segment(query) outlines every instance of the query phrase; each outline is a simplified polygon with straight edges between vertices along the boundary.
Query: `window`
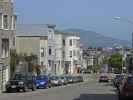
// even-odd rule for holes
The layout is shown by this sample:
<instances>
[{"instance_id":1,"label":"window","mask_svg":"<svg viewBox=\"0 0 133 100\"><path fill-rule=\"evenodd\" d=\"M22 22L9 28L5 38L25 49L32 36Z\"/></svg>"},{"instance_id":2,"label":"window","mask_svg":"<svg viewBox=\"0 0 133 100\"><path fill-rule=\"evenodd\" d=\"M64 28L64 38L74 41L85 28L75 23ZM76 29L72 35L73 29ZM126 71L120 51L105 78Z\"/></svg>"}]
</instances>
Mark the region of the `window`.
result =
<instances>
[{"instance_id":1,"label":"window","mask_svg":"<svg viewBox=\"0 0 133 100\"><path fill-rule=\"evenodd\" d=\"M74 47L76 44L76 40L74 38L73 43Z\"/></svg>"},{"instance_id":2,"label":"window","mask_svg":"<svg viewBox=\"0 0 133 100\"><path fill-rule=\"evenodd\" d=\"M72 58L72 51L70 51L70 58Z\"/></svg>"},{"instance_id":3,"label":"window","mask_svg":"<svg viewBox=\"0 0 133 100\"><path fill-rule=\"evenodd\" d=\"M12 30L16 29L16 22L17 18L14 14L14 16L11 16L11 24L12 22L11 27Z\"/></svg>"},{"instance_id":4,"label":"window","mask_svg":"<svg viewBox=\"0 0 133 100\"><path fill-rule=\"evenodd\" d=\"M3 22L4 26L3 24L4 28L4 29L8 29L8 17L9 16L5 15L3 17Z\"/></svg>"},{"instance_id":5,"label":"window","mask_svg":"<svg viewBox=\"0 0 133 100\"><path fill-rule=\"evenodd\" d=\"M44 64L43 60L42 62L41 60L41 66L45 65Z\"/></svg>"},{"instance_id":6,"label":"window","mask_svg":"<svg viewBox=\"0 0 133 100\"><path fill-rule=\"evenodd\" d=\"M41 57L44 57L44 48L41 48Z\"/></svg>"},{"instance_id":7,"label":"window","mask_svg":"<svg viewBox=\"0 0 133 100\"><path fill-rule=\"evenodd\" d=\"M70 38L69 45L72 46L72 40Z\"/></svg>"},{"instance_id":8,"label":"window","mask_svg":"<svg viewBox=\"0 0 133 100\"><path fill-rule=\"evenodd\" d=\"M15 46L15 36L13 39L13 46Z\"/></svg>"},{"instance_id":9,"label":"window","mask_svg":"<svg viewBox=\"0 0 133 100\"><path fill-rule=\"evenodd\" d=\"M80 40L77 40L76 43L76 47L80 47Z\"/></svg>"},{"instance_id":10,"label":"window","mask_svg":"<svg viewBox=\"0 0 133 100\"><path fill-rule=\"evenodd\" d=\"M52 51L50 47L49 49L49 55L53 54L52 53Z\"/></svg>"},{"instance_id":11,"label":"window","mask_svg":"<svg viewBox=\"0 0 133 100\"><path fill-rule=\"evenodd\" d=\"M9 39L2 39L2 57L4 58L9 56Z\"/></svg>"},{"instance_id":12,"label":"window","mask_svg":"<svg viewBox=\"0 0 133 100\"><path fill-rule=\"evenodd\" d=\"M0 13L0 29L2 29L2 13Z\"/></svg>"},{"instance_id":13,"label":"window","mask_svg":"<svg viewBox=\"0 0 133 100\"><path fill-rule=\"evenodd\" d=\"M49 66L50 68L52 64L51 65L51 60L48 60Z\"/></svg>"},{"instance_id":14,"label":"window","mask_svg":"<svg viewBox=\"0 0 133 100\"><path fill-rule=\"evenodd\" d=\"M63 40L63 44L65 47L65 40Z\"/></svg>"},{"instance_id":15,"label":"window","mask_svg":"<svg viewBox=\"0 0 133 100\"><path fill-rule=\"evenodd\" d=\"M73 50L73 56L76 56L76 52L77 51Z\"/></svg>"},{"instance_id":16,"label":"window","mask_svg":"<svg viewBox=\"0 0 133 100\"><path fill-rule=\"evenodd\" d=\"M65 51L62 51L63 58L65 58Z\"/></svg>"}]
</instances>

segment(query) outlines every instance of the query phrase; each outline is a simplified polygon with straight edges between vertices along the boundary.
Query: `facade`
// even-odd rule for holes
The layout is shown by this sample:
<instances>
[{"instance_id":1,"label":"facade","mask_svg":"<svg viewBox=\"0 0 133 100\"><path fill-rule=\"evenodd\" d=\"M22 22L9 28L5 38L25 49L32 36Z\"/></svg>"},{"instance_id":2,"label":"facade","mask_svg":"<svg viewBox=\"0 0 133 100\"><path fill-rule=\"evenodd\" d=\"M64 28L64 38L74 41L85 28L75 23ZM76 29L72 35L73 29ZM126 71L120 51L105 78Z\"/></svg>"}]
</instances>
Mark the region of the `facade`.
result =
<instances>
[{"instance_id":1,"label":"facade","mask_svg":"<svg viewBox=\"0 0 133 100\"><path fill-rule=\"evenodd\" d=\"M81 68L80 59L80 38L79 33L65 33L65 73L68 74L74 74L78 73L78 70L80 66Z\"/></svg>"},{"instance_id":2,"label":"facade","mask_svg":"<svg viewBox=\"0 0 133 100\"><path fill-rule=\"evenodd\" d=\"M17 35L20 36L47 36L48 38L48 49L47 54L48 58L47 73L55 73L55 66L54 62L55 58L55 28L56 26L52 24L45 24L47 25L43 24L21 24L23 25L18 25L17 28ZM39 45L34 45L37 46Z\"/></svg>"},{"instance_id":3,"label":"facade","mask_svg":"<svg viewBox=\"0 0 133 100\"><path fill-rule=\"evenodd\" d=\"M64 52L65 54L64 49L64 34L60 32L56 32L55 35L55 74L60 75L64 74Z\"/></svg>"},{"instance_id":4,"label":"facade","mask_svg":"<svg viewBox=\"0 0 133 100\"><path fill-rule=\"evenodd\" d=\"M48 68L48 37L46 36L17 36L16 39L16 48L17 54L26 54L28 56L32 55L30 54L37 56L38 62L37 60L37 64L41 66L41 72L44 72L42 73L46 72L46 71Z\"/></svg>"},{"instance_id":5,"label":"facade","mask_svg":"<svg viewBox=\"0 0 133 100\"><path fill-rule=\"evenodd\" d=\"M55 27L57 26L53 25L48 24L47 27L48 43L48 73L52 73L50 74L55 73L56 69L55 71L55 45L56 47L55 42Z\"/></svg>"},{"instance_id":6,"label":"facade","mask_svg":"<svg viewBox=\"0 0 133 100\"><path fill-rule=\"evenodd\" d=\"M84 64L83 62L84 69L87 64L87 67L86 68L91 71L95 65L102 65L105 57L105 55L102 50L100 50L97 48L86 48L88 49L84 49L83 52L83 58Z\"/></svg>"},{"instance_id":7,"label":"facade","mask_svg":"<svg viewBox=\"0 0 133 100\"><path fill-rule=\"evenodd\" d=\"M15 38L16 22L16 15L14 15L13 8L13 0L0 0L0 91L4 90L4 87L10 76L10 50L15 49Z\"/></svg>"}]
</instances>

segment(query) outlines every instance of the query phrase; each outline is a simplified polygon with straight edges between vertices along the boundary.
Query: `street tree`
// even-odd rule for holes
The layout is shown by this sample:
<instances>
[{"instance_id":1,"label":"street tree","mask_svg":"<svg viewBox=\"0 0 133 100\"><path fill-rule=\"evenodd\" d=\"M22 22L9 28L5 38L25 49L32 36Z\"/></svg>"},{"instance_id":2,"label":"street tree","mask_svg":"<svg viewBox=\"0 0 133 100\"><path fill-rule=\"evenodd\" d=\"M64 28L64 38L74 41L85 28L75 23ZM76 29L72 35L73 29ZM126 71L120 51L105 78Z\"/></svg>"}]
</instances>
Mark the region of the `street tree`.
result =
<instances>
[{"instance_id":1,"label":"street tree","mask_svg":"<svg viewBox=\"0 0 133 100\"><path fill-rule=\"evenodd\" d=\"M108 61L109 66L115 69L116 71L121 72L122 72L122 55L119 53L116 53L112 54Z\"/></svg>"}]
</instances>

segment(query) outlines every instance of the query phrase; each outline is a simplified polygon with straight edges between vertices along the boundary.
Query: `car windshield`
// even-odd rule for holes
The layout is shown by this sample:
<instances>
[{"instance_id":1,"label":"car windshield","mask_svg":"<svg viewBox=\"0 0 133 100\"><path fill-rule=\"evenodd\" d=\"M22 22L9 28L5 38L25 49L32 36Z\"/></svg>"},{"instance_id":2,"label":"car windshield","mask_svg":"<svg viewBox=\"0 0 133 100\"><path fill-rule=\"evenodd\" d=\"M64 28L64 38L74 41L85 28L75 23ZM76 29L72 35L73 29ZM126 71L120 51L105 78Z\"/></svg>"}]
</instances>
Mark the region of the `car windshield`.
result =
<instances>
[{"instance_id":1,"label":"car windshield","mask_svg":"<svg viewBox=\"0 0 133 100\"><path fill-rule=\"evenodd\" d=\"M61 77L61 79L64 79L64 77Z\"/></svg>"},{"instance_id":2,"label":"car windshield","mask_svg":"<svg viewBox=\"0 0 133 100\"><path fill-rule=\"evenodd\" d=\"M52 76L51 79L53 80L57 80L60 79L56 76Z\"/></svg>"},{"instance_id":3,"label":"car windshield","mask_svg":"<svg viewBox=\"0 0 133 100\"><path fill-rule=\"evenodd\" d=\"M13 78L11 79L16 80L23 80L27 77L25 75L21 74L15 74Z\"/></svg>"},{"instance_id":4,"label":"car windshield","mask_svg":"<svg viewBox=\"0 0 133 100\"><path fill-rule=\"evenodd\" d=\"M48 76L42 75L40 75L35 78L38 80L43 80L48 79Z\"/></svg>"},{"instance_id":5,"label":"car windshield","mask_svg":"<svg viewBox=\"0 0 133 100\"><path fill-rule=\"evenodd\" d=\"M102 76L99 78L107 78L107 76Z\"/></svg>"}]
</instances>

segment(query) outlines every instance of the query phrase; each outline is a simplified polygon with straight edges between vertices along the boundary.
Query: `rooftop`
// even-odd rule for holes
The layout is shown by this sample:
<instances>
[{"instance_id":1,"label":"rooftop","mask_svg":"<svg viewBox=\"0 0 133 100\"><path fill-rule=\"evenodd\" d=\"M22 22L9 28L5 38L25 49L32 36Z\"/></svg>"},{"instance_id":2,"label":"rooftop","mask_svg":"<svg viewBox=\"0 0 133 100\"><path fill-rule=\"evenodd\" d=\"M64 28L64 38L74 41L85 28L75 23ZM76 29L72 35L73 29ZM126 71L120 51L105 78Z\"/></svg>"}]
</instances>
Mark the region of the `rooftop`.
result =
<instances>
[{"instance_id":1,"label":"rooftop","mask_svg":"<svg viewBox=\"0 0 133 100\"><path fill-rule=\"evenodd\" d=\"M49 29L48 23L47 25L45 24L18 24L17 27L16 32L17 36L45 36L49 35L47 34ZM54 25L53 27L55 27ZM50 28L53 26L49 25L52 26Z\"/></svg>"}]
</instances>

